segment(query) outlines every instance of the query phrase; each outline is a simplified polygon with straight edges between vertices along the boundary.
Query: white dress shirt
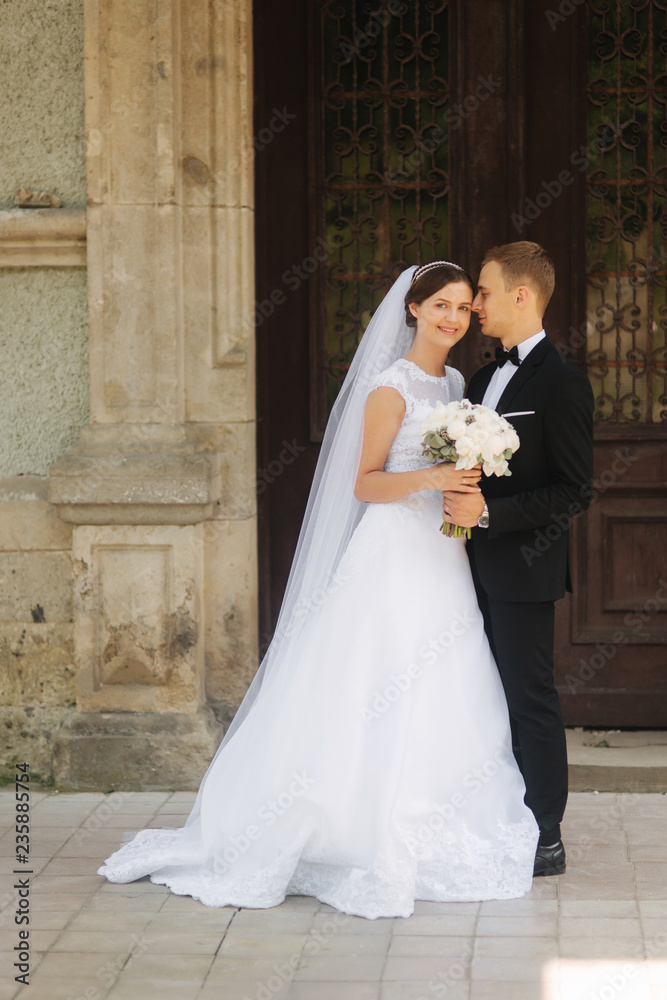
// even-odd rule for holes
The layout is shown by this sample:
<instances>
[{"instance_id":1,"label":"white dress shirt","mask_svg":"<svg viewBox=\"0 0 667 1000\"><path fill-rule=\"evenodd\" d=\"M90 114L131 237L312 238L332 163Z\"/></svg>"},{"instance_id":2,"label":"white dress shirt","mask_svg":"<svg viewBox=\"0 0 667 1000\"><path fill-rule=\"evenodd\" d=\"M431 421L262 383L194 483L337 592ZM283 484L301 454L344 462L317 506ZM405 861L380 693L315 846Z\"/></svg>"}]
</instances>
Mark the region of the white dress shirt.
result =
<instances>
[{"instance_id":1,"label":"white dress shirt","mask_svg":"<svg viewBox=\"0 0 667 1000\"><path fill-rule=\"evenodd\" d=\"M505 389L518 370L517 366L510 362L506 362L503 366L496 369L491 378L483 398L483 405L495 410ZM545 330L541 331L518 344L517 349L521 363L538 343L546 337Z\"/></svg>"}]
</instances>

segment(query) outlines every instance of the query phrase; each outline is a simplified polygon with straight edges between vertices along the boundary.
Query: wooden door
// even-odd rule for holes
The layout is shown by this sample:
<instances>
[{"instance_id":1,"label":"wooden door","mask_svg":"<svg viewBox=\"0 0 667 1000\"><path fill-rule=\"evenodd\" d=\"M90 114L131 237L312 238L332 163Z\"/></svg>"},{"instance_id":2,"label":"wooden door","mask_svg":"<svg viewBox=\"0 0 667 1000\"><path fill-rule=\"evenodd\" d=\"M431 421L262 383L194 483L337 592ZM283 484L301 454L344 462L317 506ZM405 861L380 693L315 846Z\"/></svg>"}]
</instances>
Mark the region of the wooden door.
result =
<instances>
[{"instance_id":1,"label":"wooden door","mask_svg":"<svg viewBox=\"0 0 667 1000\"><path fill-rule=\"evenodd\" d=\"M574 595L558 605L557 674L567 723L596 726L661 726L667 715L665 659L667 599L666 448L667 415L665 205L665 13L663 1L570 4L564 14L550 0L460 0L425 4L305 2L273 3L256 4L256 86L258 431L262 633L267 642L279 608L329 406L367 319L400 268L439 256L466 263L473 272L485 249L496 243L530 238L547 246L557 265L557 288L544 323L566 357L587 369L596 393L596 495L588 514L573 523ZM490 345L474 324L452 360L468 376L490 356ZM271 132L277 111L287 120L282 131Z\"/></svg>"}]
</instances>

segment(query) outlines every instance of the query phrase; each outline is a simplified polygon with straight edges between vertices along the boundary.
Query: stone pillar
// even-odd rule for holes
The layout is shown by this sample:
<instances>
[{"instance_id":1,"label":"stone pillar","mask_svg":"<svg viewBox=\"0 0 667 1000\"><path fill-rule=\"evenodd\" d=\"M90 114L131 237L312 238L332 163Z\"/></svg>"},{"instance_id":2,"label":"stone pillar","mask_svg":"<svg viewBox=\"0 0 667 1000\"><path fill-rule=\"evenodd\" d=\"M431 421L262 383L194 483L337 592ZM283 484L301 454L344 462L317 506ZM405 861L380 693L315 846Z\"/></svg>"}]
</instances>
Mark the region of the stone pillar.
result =
<instances>
[{"instance_id":1,"label":"stone pillar","mask_svg":"<svg viewBox=\"0 0 667 1000\"><path fill-rule=\"evenodd\" d=\"M75 590L74 597L77 708L55 741L55 779L64 787L195 788L256 667L256 587L254 475L254 346L251 4L242 0L85 0L85 66L88 200L87 219L90 337L91 423L76 446L51 466L50 500L74 527Z\"/></svg>"}]
</instances>

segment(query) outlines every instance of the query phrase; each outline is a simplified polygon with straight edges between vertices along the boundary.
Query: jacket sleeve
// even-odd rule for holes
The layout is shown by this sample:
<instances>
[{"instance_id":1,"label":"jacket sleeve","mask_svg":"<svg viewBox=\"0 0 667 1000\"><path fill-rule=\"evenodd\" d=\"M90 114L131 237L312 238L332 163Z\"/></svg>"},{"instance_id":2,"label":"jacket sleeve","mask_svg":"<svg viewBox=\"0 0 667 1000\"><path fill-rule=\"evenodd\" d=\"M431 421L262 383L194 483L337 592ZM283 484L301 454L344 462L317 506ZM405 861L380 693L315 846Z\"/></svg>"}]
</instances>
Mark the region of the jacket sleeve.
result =
<instances>
[{"instance_id":1,"label":"jacket sleeve","mask_svg":"<svg viewBox=\"0 0 667 1000\"><path fill-rule=\"evenodd\" d=\"M548 485L507 497L489 499L489 539L504 532L528 530L546 526L559 517L573 518L587 509L592 495L593 465L593 420L594 398L588 378L580 371L574 370L558 382L547 403L544 420L544 444L550 481Z\"/></svg>"}]
</instances>

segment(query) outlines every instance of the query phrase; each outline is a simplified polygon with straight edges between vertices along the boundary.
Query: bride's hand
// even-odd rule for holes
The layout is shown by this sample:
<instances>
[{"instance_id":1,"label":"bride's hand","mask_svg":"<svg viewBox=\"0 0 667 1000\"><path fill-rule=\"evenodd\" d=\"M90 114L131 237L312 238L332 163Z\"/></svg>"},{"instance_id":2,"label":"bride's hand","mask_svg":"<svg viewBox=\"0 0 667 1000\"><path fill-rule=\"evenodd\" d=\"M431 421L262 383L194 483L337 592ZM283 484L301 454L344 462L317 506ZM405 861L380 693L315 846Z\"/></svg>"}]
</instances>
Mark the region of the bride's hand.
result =
<instances>
[{"instance_id":1,"label":"bride's hand","mask_svg":"<svg viewBox=\"0 0 667 1000\"><path fill-rule=\"evenodd\" d=\"M447 462L438 464L426 470L431 484L429 488L451 491L464 492L479 492L478 484L482 471L479 465L469 470L457 470L453 462Z\"/></svg>"}]
</instances>

